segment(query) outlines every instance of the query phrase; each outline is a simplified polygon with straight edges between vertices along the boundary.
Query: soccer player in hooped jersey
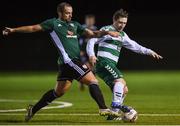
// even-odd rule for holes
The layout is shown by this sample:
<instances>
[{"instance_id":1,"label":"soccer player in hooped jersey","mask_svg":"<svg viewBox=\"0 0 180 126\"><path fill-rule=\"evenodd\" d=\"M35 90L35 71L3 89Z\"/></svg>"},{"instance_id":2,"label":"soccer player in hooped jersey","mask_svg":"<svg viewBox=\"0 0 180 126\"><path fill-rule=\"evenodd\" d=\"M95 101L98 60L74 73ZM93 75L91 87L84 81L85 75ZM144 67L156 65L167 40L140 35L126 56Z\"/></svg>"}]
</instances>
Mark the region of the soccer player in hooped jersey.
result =
<instances>
[{"instance_id":1,"label":"soccer player in hooped jersey","mask_svg":"<svg viewBox=\"0 0 180 126\"><path fill-rule=\"evenodd\" d=\"M71 20L73 11L72 7L69 3L63 2L64 3L60 3L57 7L58 18L49 19L39 24L27 26L23 26L15 28L11 28L7 27L3 30L3 35L8 35L12 33L30 33L34 32L45 31L49 32L52 38L54 43L58 50L60 56L58 61L59 67L59 72L57 78L57 83L55 88L46 92L38 102L34 105L30 105L27 110L27 115L25 116L25 120L28 121L32 118L35 113L43 107L47 106L50 103L57 98L62 96L70 87L72 83L72 80L75 79L79 81L84 84L87 84L92 98L95 100L99 107L99 111L100 115L113 115L117 113L115 113L106 107L103 96L99 88L97 80L93 74L86 65L81 63L79 59L80 59L80 51L79 47L78 36L84 34L89 37L100 37L108 34L115 37L118 37L119 32L105 31L94 31L84 28L77 22Z\"/></svg>"},{"instance_id":2,"label":"soccer player in hooped jersey","mask_svg":"<svg viewBox=\"0 0 180 126\"><path fill-rule=\"evenodd\" d=\"M150 55L156 59L162 59L162 56L161 56L152 50L144 47L140 45L133 40L131 40L128 36L123 30L126 25L128 17L128 13L125 11L121 9L121 10L116 11L113 16L113 24L111 25L102 27L101 30L111 31L115 31L119 32L119 37L114 37L107 35L104 36L100 38L93 38L88 41L87 48L87 53L89 57L90 62L93 66L96 65L96 71L97 75L105 81L105 82L110 88L113 93L113 97L111 106L113 111L117 112L118 113L120 109L123 113L129 112L129 114L135 114L137 113L132 113L129 107L123 105L123 101L128 90L127 86L122 74L117 67L117 63L118 61L121 48L124 47L133 51L134 52L146 55ZM98 44L98 48L97 57L95 56L94 49L94 43ZM107 120L111 120L116 119L116 120L118 119L111 116L108 116Z\"/></svg>"}]
</instances>

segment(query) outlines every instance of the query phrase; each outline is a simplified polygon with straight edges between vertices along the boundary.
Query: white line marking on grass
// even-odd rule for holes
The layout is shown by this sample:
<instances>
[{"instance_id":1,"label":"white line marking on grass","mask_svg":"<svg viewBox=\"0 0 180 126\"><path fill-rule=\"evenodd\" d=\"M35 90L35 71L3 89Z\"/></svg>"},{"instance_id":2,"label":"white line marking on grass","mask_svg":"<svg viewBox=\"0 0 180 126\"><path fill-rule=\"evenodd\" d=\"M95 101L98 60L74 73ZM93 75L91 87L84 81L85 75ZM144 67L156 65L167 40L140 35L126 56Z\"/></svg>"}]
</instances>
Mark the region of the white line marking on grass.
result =
<instances>
[{"instance_id":1,"label":"white line marking on grass","mask_svg":"<svg viewBox=\"0 0 180 126\"><path fill-rule=\"evenodd\" d=\"M65 102L59 101L55 101L51 103L53 104L57 104L57 106L52 106L41 108L44 109L49 109L60 108L69 107L73 105L72 103ZM7 99L0 99L0 102L11 102L16 103L31 102L36 102L36 100L31 101L27 100L21 100ZM9 109L7 110L0 110L0 113L9 112L19 112L26 111L26 109Z\"/></svg>"},{"instance_id":2,"label":"white line marking on grass","mask_svg":"<svg viewBox=\"0 0 180 126\"><path fill-rule=\"evenodd\" d=\"M160 116L162 117L165 116L163 117L172 116L180 116L180 114L139 114L137 115L144 116L158 116L156 117Z\"/></svg>"},{"instance_id":3,"label":"white line marking on grass","mask_svg":"<svg viewBox=\"0 0 180 126\"><path fill-rule=\"evenodd\" d=\"M74 116L97 116L100 114L90 113L70 113L72 114L68 113L58 113L60 114L56 113L40 113L35 115L39 116L37 115L42 116L67 116L65 115ZM180 114L137 114L140 116L148 116L161 117L176 116L180 116ZM23 113L0 113L0 115L9 115L16 116L14 115L20 116L25 114Z\"/></svg>"},{"instance_id":4,"label":"white line marking on grass","mask_svg":"<svg viewBox=\"0 0 180 126\"><path fill-rule=\"evenodd\" d=\"M137 126L180 126L180 125L134 125ZM122 126L120 125L85 125L88 126ZM34 125L30 124L32 125L13 125L14 126L42 126L42 125L36 125L32 124ZM59 126L61 125L45 125L43 124L43 126ZM84 125L75 125L78 126L86 126ZM68 126L75 126L73 125L65 125ZM124 126L131 126L129 125L121 125ZM11 125L5 125L8 126L12 126L12 123Z\"/></svg>"},{"instance_id":5,"label":"white line marking on grass","mask_svg":"<svg viewBox=\"0 0 180 126\"><path fill-rule=\"evenodd\" d=\"M67 115L74 116L96 116L100 114L90 113L58 113L60 114L56 113L41 113L36 115L43 116L61 116L59 115L63 116ZM49 109L60 108L69 107L73 105L72 103L65 102L59 101L55 101L51 104L57 104L57 106L51 106L43 108L44 109ZM10 109L6 110L0 110L0 115L25 115L22 113L6 113L9 112L19 112L26 111L26 109ZM23 100L7 99L0 99L0 102L10 102L17 103L32 102L36 102L36 100ZM157 116L161 117L176 116L180 116L180 114L151 114L145 113L147 114L137 114L140 116L152 116L159 117Z\"/></svg>"}]
</instances>

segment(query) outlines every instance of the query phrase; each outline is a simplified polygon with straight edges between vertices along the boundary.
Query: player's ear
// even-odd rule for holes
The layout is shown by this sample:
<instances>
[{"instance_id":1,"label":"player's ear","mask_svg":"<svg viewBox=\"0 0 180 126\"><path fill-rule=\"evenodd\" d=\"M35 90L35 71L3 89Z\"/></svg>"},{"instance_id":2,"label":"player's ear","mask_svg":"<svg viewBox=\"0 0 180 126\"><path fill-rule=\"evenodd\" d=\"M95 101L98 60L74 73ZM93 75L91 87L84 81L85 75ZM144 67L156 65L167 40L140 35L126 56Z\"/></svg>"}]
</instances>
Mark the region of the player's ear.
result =
<instances>
[{"instance_id":1,"label":"player's ear","mask_svg":"<svg viewBox=\"0 0 180 126\"><path fill-rule=\"evenodd\" d=\"M62 13L58 11L57 10L58 17L62 18L60 17L62 17Z\"/></svg>"}]
</instances>

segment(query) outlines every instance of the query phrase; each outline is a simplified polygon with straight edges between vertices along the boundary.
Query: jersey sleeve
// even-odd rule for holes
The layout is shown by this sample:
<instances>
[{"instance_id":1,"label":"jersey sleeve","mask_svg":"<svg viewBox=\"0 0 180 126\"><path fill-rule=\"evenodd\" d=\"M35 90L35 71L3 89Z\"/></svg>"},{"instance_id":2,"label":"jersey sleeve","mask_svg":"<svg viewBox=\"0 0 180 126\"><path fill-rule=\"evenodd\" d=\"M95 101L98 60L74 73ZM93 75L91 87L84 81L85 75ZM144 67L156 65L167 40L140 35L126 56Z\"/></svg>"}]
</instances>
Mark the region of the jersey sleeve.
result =
<instances>
[{"instance_id":1,"label":"jersey sleeve","mask_svg":"<svg viewBox=\"0 0 180 126\"><path fill-rule=\"evenodd\" d=\"M95 56L94 45L99 43L99 41L100 43L99 38L92 38L90 39L89 39L88 43L87 41L86 51L89 57L90 56Z\"/></svg>"},{"instance_id":2,"label":"jersey sleeve","mask_svg":"<svg viewBox=\"0 0 180 126\"><path fill-rule=\"evenodd\" d=\"M123 47L124 47L134 52L146 55L150 55L152 52L152 50L147 48L140 45L136 42L135 41L130 39L126 33L125 32L125 36L123 38L123 42L122 43Z\"/></svg>"},{"instance_id":3,"label":"jersey sleeve","mask_svg":"<svg viewBox=\"0 0 180 126\"><path fill-rule=\"evenodd\" d=\"M46 31L52 31L54 26L53 22L55 18L51 19L49 19L44 21L41 23L40 24L43 30Z\"/></svg>"},{"instance_id":4,"label":"jersey sleeve","mask_svg":"<svg viewBox=\"0 0 180 126\"><path fill-rule=\"evenodd\" d=\"M88 40L86 48L86 53L87 51L88 56L95 56L95 53L94 48L95 44L98 44L104 41L108 35L104 36L100 38L92 38Z\"/></svg>"}]
</instances>

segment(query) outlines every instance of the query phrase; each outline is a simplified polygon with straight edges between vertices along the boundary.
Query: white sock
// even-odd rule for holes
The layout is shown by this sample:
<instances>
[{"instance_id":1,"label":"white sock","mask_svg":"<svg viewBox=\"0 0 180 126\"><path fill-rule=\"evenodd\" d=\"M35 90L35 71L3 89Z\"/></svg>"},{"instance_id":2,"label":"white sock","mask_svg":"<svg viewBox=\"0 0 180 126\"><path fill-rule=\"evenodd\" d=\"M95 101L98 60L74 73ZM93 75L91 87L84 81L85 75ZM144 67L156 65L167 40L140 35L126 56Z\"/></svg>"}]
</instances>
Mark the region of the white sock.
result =
<instances>
[{"instance_id":1,"label":"white sock","mask_svg":"<svg viewBox=\"0 0 180 126\"><path fill-rule=\"evenodd\" d=\"M114 103L118 105L122 105L124 98L123 91L124 93L124 84L120 82L116 82L113 89L113 97L112 104L114 104ZM112 108L113 111L119 111L119 109L115 108L114 109Z\"/></svg>"}]
</instances>

